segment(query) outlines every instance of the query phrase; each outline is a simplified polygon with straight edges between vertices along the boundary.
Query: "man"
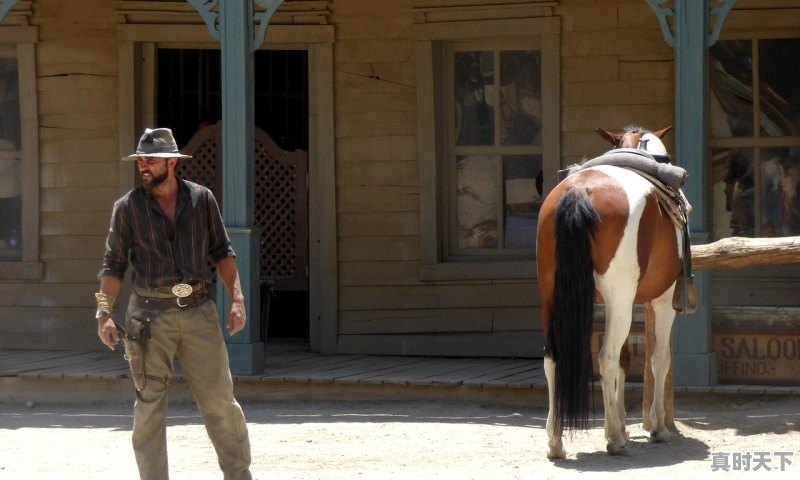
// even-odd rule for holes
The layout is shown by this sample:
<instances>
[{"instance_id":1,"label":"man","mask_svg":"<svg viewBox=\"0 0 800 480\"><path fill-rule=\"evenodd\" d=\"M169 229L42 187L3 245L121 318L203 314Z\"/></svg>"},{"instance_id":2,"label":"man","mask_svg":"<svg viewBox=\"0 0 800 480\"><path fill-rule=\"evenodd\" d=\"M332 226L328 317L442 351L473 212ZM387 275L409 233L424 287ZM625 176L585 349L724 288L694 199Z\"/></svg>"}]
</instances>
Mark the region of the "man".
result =
<instances>
[{"instance_id":1,"label":"man","mask_svg":"<svg viewBox=\"0 0 800 480\"><path fill-rule=\"evenodd\" d=\"M132 442L141 479L168 479L166 439L167 385L173 373L173 358L178 357L216 452L225 479L251 479L249 468L251 456L247 427L241 408L234 398L228 356L213 300L208 298L208 288L213 279L208 259L212 259L233 301L225 324L231 336L242 330L246 321L244 301L234 254L214 196L207 188L175 177L178 160L192 158L179 153L171 129L145 129L135 153L122 159L137 161L142 185L127 193L114 204L102 267L99 273L100 291L96 294L98 330L100 340L112 350L123 337L136 388ZM112 319L113 305L130 261L133 289L123 327Z\"/></svg>"}]
</instances>

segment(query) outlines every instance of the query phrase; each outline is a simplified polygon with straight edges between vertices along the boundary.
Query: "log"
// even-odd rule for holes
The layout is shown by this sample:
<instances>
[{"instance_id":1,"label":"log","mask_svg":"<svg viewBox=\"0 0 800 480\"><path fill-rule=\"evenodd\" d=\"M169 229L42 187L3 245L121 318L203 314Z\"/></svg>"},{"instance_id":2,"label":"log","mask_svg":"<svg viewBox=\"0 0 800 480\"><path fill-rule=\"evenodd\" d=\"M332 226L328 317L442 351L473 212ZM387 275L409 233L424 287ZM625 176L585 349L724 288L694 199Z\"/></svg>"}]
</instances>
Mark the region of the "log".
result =
<instances>
[{"instance_id":1,"label":"log","mask_svg":"<svg viewBox=\"0 0 800 480\"><path fill-rule=\"evenodd\" d=\"M796 263L800 263L800 237L755 238L737 237L729 237L712 243L700 245L692 245L691 250L693 270L705 270L730 269L768 265Z\"/></svg>"}]
</instances>

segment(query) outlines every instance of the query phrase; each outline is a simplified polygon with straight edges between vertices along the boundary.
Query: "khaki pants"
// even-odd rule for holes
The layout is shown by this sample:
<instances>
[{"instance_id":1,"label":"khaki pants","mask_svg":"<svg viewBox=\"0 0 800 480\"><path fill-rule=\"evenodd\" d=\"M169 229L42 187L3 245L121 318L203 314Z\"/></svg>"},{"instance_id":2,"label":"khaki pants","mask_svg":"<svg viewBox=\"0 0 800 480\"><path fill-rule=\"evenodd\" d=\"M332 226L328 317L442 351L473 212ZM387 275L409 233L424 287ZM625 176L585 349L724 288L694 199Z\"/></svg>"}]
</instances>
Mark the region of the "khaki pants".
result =
<instances>
[{"instance_id":1,"label":"khaki pants","mask_svg":"<svg viewBox=\"0 0 800 480\"><path fill-rule=\"evenodd\" d=\"M144 363L147 376L145 388L136 392L132 441L141 480L168 480L168 467L166 437L167 387L166 381L173 375L173 358L177 356L203 419L208 434L216 450L220 467L226 480L252 479L250 472L251 453L246 422L241 408L234 398L228 356L217 315L215 303L210 300L195 308L162 310L158 311L142 309L143 302L132 296L128 312L128 323L132 317L150 318L150 336L144 355Z\"/></svg>"}]
</instances>

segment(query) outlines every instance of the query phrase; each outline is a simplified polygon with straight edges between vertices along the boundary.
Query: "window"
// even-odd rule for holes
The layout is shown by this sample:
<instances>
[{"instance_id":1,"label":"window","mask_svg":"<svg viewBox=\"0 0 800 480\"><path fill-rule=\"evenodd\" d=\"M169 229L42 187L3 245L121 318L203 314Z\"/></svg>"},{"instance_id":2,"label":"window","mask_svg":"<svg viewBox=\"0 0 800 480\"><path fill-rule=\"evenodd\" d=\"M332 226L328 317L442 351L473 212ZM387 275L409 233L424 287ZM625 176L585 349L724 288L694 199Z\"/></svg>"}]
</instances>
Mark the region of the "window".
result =
<instances>
[{"instance_id":1,"label":"window","mask_svg":"<svg viewBox=\"0 0 800 480\"><path fill-rule=\"evenodd\" d=\"M27 26L10 27L0 26L0 37L5 42L0 44L0 280L39 280L42 275L42 266L39 260L39 207L38 132L35 63L35 46L38 36L38 28Z\"/></svg>"},{"instance_id":2,"label":"window","mask_svg":"<svg viewBox=\"0 0 800 480\"><path fill-rule=\"evenodd\" d=\"M437 7L437 16L424 14L417 30L420 39L416 45L420 193L421 279L426 280L494 279L535 278L535 239L539 206L546 192L554 186L560 159L559 73L560 19L554 16L493 20L459 21L459 11L451 18Z\"/></svg>"},{"instance_id":3,"label":"window","mask_svg":"<svg viewBox=\"0 0 800 480\"><path fill-rule=\"evenodd\" d=\"M22 261L22 243L21 220L22 216L21 187L22 174L21 165L22 160L20 122L19 72L14 49L1 49L0 54L0 219L0 261Z\"/></svg>"},{"instance_id":4,"label":"window","mask_svg":"<svg viewBox=\"0 0 800 480\"><path fill-rule=\"evenodd\" d=\"M800 65L800 39L756 39L719 41L709 52L710 112L710 140L713 186L713 228L716 239L731 236L766 237L800 235L800 97L800 85L795 78Z\"/></svg>"},{"instance_id":5,"label":"window","mask_svg":"<svg viewBox=\"0 0 800 480\"><path fill-rule=\"evenodd\" d=\"M450 112L447 140L447 217L449 221L447 258L478 255L489 256L516 254L532 257L534 253L537 217L542 198L542 166L541 51L536 41L502 45L490 42L450 44L446 57L447 79L447 97L445 111Z\"/></svg>"}]
</instances>

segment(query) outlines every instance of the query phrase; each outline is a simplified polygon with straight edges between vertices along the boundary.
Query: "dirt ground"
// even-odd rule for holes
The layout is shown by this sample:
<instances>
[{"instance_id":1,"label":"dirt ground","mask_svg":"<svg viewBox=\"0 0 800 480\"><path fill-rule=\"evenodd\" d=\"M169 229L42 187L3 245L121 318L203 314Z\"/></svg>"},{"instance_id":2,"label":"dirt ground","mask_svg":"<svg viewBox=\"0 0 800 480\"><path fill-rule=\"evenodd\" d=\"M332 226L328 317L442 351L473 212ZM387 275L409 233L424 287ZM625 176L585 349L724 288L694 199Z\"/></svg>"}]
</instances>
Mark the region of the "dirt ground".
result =
<instances>
[{"instance_id":1,"label":"dirt ground","mask_svg":"<svg viewBox=\"0 0 800 480\"><path fill-rule=\"evenodd\" d=\"M710 400L676 399L676 422L680 433L668 444L649 444L641 427L640 406L633 407L628 421L631 440L624 456L608 457L600 421L592 430L565 439L568 459L552 463L546 459L545 410L451 401L296 401L242 404L249 424L253 453L252 471L255 479L510 479L619 478L620 472L685 480L699 478L748 478L800 479L800 398L735 399L728 397ZM138 479L130 444L132 405L95 405L77 406L0 404L0 479ZM196 410L192 404L171 405L168 433L171 479L200 479L221 478L213 451ZM728 459L728 471L713 468Z\"/></svg>"}]
</instances>

